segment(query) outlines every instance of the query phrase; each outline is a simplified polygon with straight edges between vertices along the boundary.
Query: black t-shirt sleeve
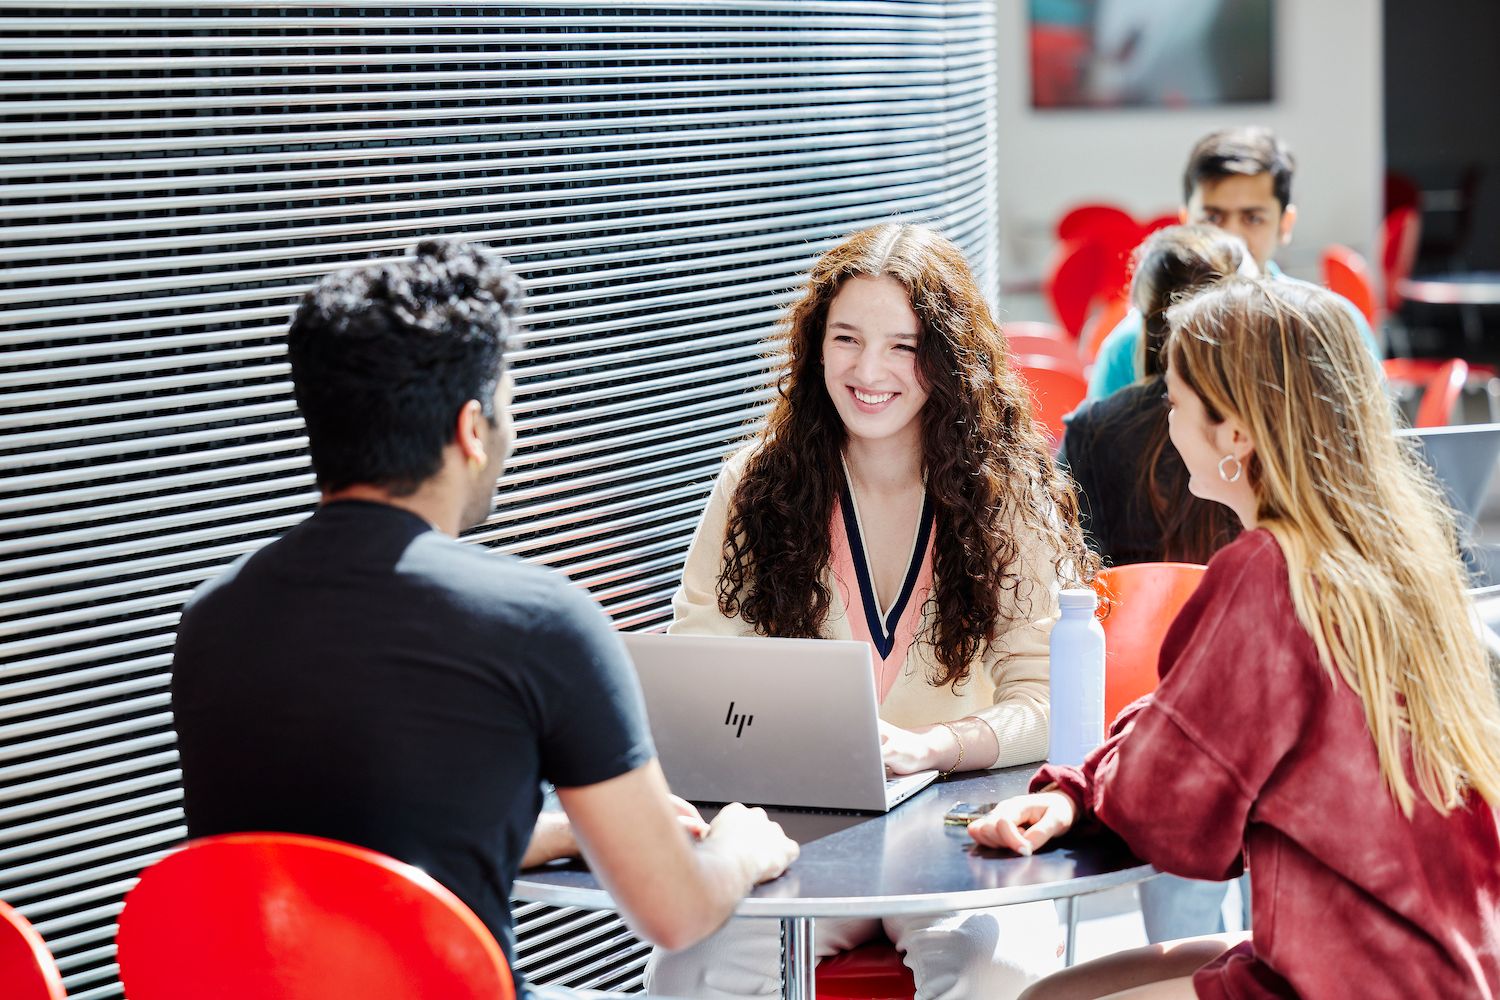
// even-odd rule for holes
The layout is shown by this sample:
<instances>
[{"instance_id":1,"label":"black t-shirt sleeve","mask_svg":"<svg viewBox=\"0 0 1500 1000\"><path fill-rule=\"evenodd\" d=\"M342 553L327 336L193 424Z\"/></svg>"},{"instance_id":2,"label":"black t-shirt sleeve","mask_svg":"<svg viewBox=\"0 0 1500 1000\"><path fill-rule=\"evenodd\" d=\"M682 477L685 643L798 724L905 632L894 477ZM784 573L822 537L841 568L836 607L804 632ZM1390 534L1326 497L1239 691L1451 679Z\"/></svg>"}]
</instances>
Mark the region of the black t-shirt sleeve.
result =
<instances>
[{"instance_id":1,"label":"black t-shirt sleeve","mask_svg":"<svg viewBox=\"0 0 1500 1000\"><path fill-rule=\"evenodd\" d=\"M540 769L543 777L559 787L577 787L593 784L621 775L650 761L655 755L639 684L628 654L604 613L587 594L560 580L555 587L554 613L538 626L535 649L542 658L546 679L540 737Z\"/></svg>"}]
</instances>

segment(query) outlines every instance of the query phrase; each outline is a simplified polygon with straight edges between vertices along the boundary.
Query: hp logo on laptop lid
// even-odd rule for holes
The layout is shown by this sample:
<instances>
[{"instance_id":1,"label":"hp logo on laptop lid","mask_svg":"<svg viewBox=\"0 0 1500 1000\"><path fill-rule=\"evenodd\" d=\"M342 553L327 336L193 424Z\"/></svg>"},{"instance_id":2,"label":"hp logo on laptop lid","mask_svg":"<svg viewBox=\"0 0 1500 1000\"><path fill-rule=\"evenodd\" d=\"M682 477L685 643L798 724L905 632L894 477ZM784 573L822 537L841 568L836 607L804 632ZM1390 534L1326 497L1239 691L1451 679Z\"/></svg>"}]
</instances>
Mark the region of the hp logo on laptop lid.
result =
<instances>
[{"instance_id":1,"label":"hp logo on laptop lid","mask_svg":"<svg viewBox=\"0 0 1500 1000\"><path fill-rule=\"evenodd\" d=\"M726 715L725 726L738 726L735 734L737 739L741 737L745 728L753 724L753 715L743 713L735 714L735 702L731 701Z\"/></svg>"}]
</instances>

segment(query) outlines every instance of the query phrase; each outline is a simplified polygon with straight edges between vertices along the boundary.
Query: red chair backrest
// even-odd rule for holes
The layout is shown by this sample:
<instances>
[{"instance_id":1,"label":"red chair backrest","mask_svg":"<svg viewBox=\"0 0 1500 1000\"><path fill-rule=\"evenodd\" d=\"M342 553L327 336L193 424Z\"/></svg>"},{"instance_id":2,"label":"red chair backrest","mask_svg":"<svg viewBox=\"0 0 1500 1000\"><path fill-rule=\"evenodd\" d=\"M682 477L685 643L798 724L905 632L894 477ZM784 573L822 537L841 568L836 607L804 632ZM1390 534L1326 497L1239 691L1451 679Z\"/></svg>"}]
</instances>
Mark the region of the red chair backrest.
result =
<instances>
[{"instance_id":1,"label":"red chair backrest","mask_svg":"<svg viewBox=\"0 0 1500 1000\"><path fill-rule=\"evenodd\" d=\"M1060 323L1074 339L1079 337L1096 303L1124 295L1129 283L1129 256L1133 245L1115 247L1093 242L1063 242L1059 247L1044 283L1044 290Z\"/></svg>"},{"instance_id":2,"label":"red chair backrest","mask_svg":"<svg viewBox=\"0 0 1500 1000\"><path fill-rule=\"evenodd\" d=\"M1388 171L1385 176L1384 190L1385 212L1389 213L1399 208L1415 208L1420 209L1421 193L1415 182L1404 174Z\"/></svg>"},{"instance_id":3,"label":"red chair backrest","mask_svg":"<svg viewBox=\"0 0 1500 1000\"><path fill-rule=\"evenodd\" d=\"M1163 214L1149 220L1142 225L1142 240L1147 235L1160 229L1181 224L1182 220L1178 213L1174 212L1167 214Z\"/></svg>"},{"instance_id":4,"label":"red chair backrest","mask_svg":"<svg viewBox=\"0 0 1500 1000\"><path fill-rule=\"evenodd\" d=\"M1387 382L1407 386L1423 387L1442 364L1443 360L1432 358L1416 358L1396 357L1381 360L1382 371Z\"/></svg>"},{"instance_id":5,"label":"red chair backrest","mask_svg":"<svg viewBox=\"0 0 1500 1000\"><path fill-rule=\"evenodd\" d=\"M1325 248L1322 257L1322 271L1324 283L1329 289L1347 299L1359 309L1373 328L1378 325L1378 307L1375 289L1365 259L1352 249L1334 243Z\"/></svg>"},{"instance_id":6,"label":"red chair backrest","mask_svg":"<svg viewBox=\"0 0 1500 1000\"><path fill-rule=\"evenodd\" d=\"M1072 342L1062 342L1049 338L1022 336L1008 334L1005 339L1012 357L1043 356L1056 359L1081 373L1084 367Z\"/></svg>"},{"instance_id":7,"label":"red chair backrest","mask_svg":"<svg viewBox=\"0 0 1500 1000\"><path fill-rule=\"evenodd\" d=\"M1050 339L1066 344L1072 344L1072 339L1066 330L1056 324L1043 321L1026 321L1019 320L1004 322L1001 327L1002 334L1008 338L1017 337L1024 337Z\"/></svg>"},{"instance_id":8,"label":"red chair backrest","mask_svg":"<svg viewBox=\"0 0 1500 1000\"><path fill-rule=\"evenodd\" d=\"M1455 406L1468 379L1469 368L1465 360L1454 358L1441 365L1428 381L1419 404L1414 423L1417 428L1429 428L1447 426Z\"/></svg>"},{"instance_id":9,"label":"red chair backrest","mask_svg":"<svg viewBox=\"0 0 1500 1000\"><path fill-rule=\"evenodd\" d=\"M66 995L58 967L41 936L21 914L5 903L0 902L0 996L8 1000L65 1000Z\"/></svg>"},{"instance_id":10,"label":"red chair backrest","mask_svg":"<svg viewBox=\"0 0 1500 1000\"><path fill-rule=\"evenodd\" d=\"M1206 566L1185 563L1140 563L1102 569L1094 583L1105 611L1102 621L1106 646L1105 687L1105 718L1108 726L1129 703L1154 690L1159 680L1158 665L1161 644L1172 622L1198 586Z\"/></svg>"},{"instance_id":11,"label":"red chair backrest","mask_svg":"<svg viewBox=\"0 0 1500 1000\"><path fill-rule=\"evenodd\" d=\"M1138 242L1141 227L1129 213L1120 207L1104 203L1090 203L1076 206L1068 211L1059 219L1055 231L1059 241L1121 243L1132 247Z\"/></svg>"},{"instance_id":12,"label":"red chair backrest","mask_svg":"<svg viewBox=\"0 0 1500 1000\"><path fill-rule=\"evenodd\" d=\"M1076 359L1071 365L1060 359L1039 355L1014 357L1013 364L1031 391L1033 418L1042 428L1054 450L1060 445L1063 434L1063 417L1072 412L1085 397L1087 390L1087 382Z\"/></svg>"},{"instance_id":13,"label":"red chair backrest","mask_svg":"<svg viewBox=\"0 0 1500 1000\"><path fill-rule=\"evenodd\" d=\"M1131 307L1128 298L1124 296L1119 296L1110 299L1101 305L1089 318L1082 332L1079 343L1079 353L1086 364L1092 364L1097 358L1102 343L1128 313Z\"/></svg>"},{"instance_id":14,"label":"red chair backrest","mask_svg":"<svg viewBox=\"0 0 1500 1000\"><path fill-rule=\"evenodd\" d=\"M1100 284L1104 266L1104 255L1096 245L1068 241L1059 244L1044 281L1044 291L1060 324L1075 341L1080 335L1092 301Z\"/></svg>"},{"instance_id":15,"label":"red chair backrest","mask_svg":"<svg viewBox=\"0 0 1500 1000\"><path fill-rule=\"evenodd\" d=\"M322 838L276 833L228 834L194 841L149 867L126 898L117 938L121 981L130 1000L308 1000L343 996L359 1000L412 1000L440 997L450 1000L514 1000L514 984L502 951L484 924L454 895L422 871L374 851Z\"/></svg>"},{"instance_id":16,"label":"red chair backrest","mask_svg":"<svg viewBox=\"0 0 1500 1000\"><path fill-rule=\"evenodd\" d=\"M1415 207L1403 207L1391 211L1382 222L1378 235L1385 307L1390 312L1398 311L1403 300L1398 287L1400 282L1410 275L1415 264L1420 240L1420 213Z\"/></svg>"}]
</instances>

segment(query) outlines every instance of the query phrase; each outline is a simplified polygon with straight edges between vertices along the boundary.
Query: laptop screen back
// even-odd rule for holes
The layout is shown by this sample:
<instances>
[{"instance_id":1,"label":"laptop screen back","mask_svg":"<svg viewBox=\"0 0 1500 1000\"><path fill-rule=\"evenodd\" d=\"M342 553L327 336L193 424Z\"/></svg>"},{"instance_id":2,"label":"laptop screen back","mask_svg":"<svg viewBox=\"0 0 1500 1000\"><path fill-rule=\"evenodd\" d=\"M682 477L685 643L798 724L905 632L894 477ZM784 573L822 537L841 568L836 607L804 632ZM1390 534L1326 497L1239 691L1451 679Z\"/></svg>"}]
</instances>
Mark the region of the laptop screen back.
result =
<instances>
[{"instance_id":1,"label":"laptop screen back","mask_svg":"<svg viewBox=\"0 0 1500 1000\"><path fill-rule=\"evenodd\" d=\"M1500 424L1477 424L1425 429L1402 429L1397 436L1416 438L1420 443L1423 456L1442 486L1458 518L1461 533L1467 537L1477 520L1500 454Z\"/></svg>"},{"instance_id":2,"label":"laptop screen back","mask_svg":"<svg viewBox=\"0 0 1500 1000\"><path fill-rule=\"evenodd\" d=\"M638 671L661 765L673 792L693 801L879 811L886 809L872 668L868 644L854 641L628 634L622 637Z\"/></svg>"}]
</instances>

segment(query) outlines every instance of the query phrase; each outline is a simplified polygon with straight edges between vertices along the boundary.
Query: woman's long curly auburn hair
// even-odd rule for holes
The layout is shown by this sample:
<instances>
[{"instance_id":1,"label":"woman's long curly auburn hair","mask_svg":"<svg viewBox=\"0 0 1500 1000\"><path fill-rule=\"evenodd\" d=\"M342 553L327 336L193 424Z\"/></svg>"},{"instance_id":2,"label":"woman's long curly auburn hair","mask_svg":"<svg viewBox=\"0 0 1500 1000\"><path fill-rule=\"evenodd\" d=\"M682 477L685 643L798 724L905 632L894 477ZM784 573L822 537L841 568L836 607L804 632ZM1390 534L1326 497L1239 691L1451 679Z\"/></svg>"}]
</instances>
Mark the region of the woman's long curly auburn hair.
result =
<instances>
[{"instance_id":1,"label":"woman's long curly auburn hair","mask_svg":"<svg viewBox=\"0 0 1500 1000\"><path fill-rule=\"evenodd\" d=\"M923 466L936 517L930 627L919 638L935 647L934 686L964 684L975 657L1012 625L1031 616L1029 601L1019 599L1021 532L1038 537L1055 555L1055 568L1063 581L1088 580L1098 563L1083 542L1074 494L1054 466L1049 448L1032 419L1028 390L1008 364L1005 342L958 246L927 227L889 223L855 233L816 261L804 293L786 317L776 402L731 501L718 594L721 612L745 619L762 636L817 637L830 609L830 594L822 579L831 555L830 523L841 482L845 429L825 387L821 358L829 305L849 278L892 276L905 286L922 328L917 351L917 376L930 395L921 411Z\"/></svg>"}]
</instances>

